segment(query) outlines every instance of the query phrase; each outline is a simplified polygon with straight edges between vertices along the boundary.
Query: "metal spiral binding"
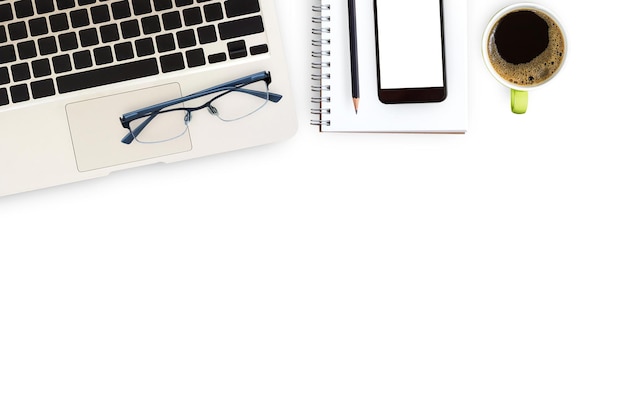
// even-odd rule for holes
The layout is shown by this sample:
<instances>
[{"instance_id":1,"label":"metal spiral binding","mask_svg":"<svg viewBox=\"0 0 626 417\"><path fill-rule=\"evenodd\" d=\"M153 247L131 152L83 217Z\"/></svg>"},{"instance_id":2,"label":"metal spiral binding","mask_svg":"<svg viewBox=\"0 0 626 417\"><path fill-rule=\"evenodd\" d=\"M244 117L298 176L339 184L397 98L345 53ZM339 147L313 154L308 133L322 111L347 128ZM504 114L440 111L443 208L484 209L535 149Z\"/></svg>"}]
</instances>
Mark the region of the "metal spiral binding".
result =
<instances>
[{"instance_id":1,"label":"metal spiral binding","mask_svg":"<svg viewBox=\"0 0 626 417\"><path fill-rule=\"evenodd\" d=\"M330 29L329 25L330 19L329 13L330 9L330 4L320 4L312 6L313 15L312 19L313 27L312 32L313 36L312 43L312 71L311 78L313 83L311 89L313 94L311 100L314 106L311 110L311 114L318 117L314 120L311 120L311 124L317 126L330 126L330 121L327 117L331 114L330 105L330 97L327 95L331 88L327 81L330 80L330 63L328 59L330 56Z\"/></svg>"}]
</instances>

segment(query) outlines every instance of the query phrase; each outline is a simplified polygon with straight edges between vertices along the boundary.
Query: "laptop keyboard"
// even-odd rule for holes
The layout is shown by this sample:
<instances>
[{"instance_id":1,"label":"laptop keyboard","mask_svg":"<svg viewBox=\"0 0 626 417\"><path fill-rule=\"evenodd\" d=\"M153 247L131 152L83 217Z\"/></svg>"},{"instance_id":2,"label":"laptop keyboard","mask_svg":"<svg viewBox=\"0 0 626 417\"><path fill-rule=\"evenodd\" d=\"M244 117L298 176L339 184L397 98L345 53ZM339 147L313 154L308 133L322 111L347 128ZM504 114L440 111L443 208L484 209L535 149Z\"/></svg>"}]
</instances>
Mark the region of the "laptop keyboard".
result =
<instances>
[{"instance_id":1,"label":"laptop keyboard","mask_svg":"<svg viewBox=\"0 0 626 417\"><path fill-rule=\"evenodd\" d=\"M212 65L269 52L258 0L20 0L12 1L0 0L0 106L8 105L159 74Z\"/></svg>"}]
</instances>

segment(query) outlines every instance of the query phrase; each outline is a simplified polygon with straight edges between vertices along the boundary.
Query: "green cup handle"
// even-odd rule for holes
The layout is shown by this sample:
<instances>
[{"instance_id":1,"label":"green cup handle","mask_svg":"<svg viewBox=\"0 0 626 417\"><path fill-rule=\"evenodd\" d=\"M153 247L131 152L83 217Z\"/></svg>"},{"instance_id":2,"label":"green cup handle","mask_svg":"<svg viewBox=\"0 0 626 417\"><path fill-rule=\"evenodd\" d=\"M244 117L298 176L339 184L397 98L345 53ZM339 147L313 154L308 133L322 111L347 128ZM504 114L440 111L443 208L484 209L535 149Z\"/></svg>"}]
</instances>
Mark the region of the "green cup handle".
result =
<instances>
[{"instance_id":1,"label":"green cup handle","mask_svg":"<svg viewBox=\"0 0 626 417\"><path fill-rule=\"evenodd\" d=\"M516 114L523 114L526 112L528 104L528 92L519 90L511 89L511 111Z\"/></svg>"}]
</instances>

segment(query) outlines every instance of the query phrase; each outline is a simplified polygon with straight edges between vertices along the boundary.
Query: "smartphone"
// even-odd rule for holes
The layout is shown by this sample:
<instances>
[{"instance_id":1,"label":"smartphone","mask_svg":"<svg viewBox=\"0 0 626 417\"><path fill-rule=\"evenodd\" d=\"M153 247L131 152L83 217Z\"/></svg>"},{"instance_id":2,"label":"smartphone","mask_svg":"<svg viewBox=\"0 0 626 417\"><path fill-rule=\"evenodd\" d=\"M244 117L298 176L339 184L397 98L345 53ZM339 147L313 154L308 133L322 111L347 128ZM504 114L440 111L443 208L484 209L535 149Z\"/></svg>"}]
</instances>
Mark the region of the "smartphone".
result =
<instances>
[{"instance_id":1,"label":"smartphone","mask_svg":"<svg viewBox=\"0 0 626 417\"><path fill-rule=\"evenodd\" d=\"M374 0L375 31L378 84L378 95L381 102L389 104L401 103L442 102L447 96L444 41L443 0Z\"/></svg>"}]
</instances>

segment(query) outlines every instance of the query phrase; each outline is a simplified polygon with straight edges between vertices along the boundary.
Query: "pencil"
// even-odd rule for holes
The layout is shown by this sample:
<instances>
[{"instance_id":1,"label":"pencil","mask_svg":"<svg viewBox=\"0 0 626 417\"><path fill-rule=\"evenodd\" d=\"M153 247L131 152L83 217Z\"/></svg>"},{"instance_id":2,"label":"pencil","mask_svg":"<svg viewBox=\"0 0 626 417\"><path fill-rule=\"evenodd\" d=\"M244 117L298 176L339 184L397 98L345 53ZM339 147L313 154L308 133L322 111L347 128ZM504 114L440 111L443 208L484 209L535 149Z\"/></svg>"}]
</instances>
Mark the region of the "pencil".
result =
<instances>
[{"instance_id":1,"label":"pencil","mask_svg":"<svg viewBox=\"0 0 626 417\"><path fill-rule=\"evenodd\" d=\"M350 47L351 75L352 96L355 112L358 113L358 108L360 96L359 80L358 59L357 34L356 19L356 13L355 0L348 0L349 29Z\"/></svg>"}]
</instances>

